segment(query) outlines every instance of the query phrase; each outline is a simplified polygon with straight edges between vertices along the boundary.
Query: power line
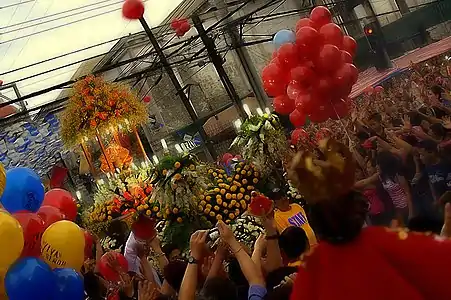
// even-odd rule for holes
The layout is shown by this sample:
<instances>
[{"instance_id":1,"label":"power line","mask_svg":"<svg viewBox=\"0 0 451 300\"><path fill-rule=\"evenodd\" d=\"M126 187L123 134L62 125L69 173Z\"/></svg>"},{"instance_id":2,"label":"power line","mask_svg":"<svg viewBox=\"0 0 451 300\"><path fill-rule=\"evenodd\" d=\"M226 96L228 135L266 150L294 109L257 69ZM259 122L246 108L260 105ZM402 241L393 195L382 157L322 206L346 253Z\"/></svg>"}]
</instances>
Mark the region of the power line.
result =
<instances>
[{"instance_id":1,"label":"power line","mask_svg":"<svg viewBox=\"0 0 451 300\"><path fill-rule=\"evenodd\" d=\"M14 29L0 33L4 35L7 34L33 27L56 21L67 18L93 11L94 10L105 8L110 6L122 3L124 2L122 0L120 1L101 6L94 8L91 10L83 11L84 12L78 12L65 16L60 17L42 22L41 22L37 24L33 24L23 27L17 28L19 29ZM108 0L106 1L110 1L112 0Z\"/></svg>"},{"instance_id":2,"label":"power line","mask_svg":"<svg viewBox=\"0 0 451 300\"><path fill-rule=\"evenodd\" d=\"M22 53L24 49L25 49L28 44L30 40L30 38L27 38L25 45L22 47L18 55L17 54L14 60L10 66L10 67L14 67L14 65L16 62L18 58ZM37 3L38 2L34 2L33 5L30 10L26 18L27 19L31 14L34 8ZM53 4L55 0L52 0L52 2L47 8L44 14L45 15L47 14L50 8ZM37 27L32 29L34 33Z\"/></svg>"},{"instance_id":3,"label":"power line","mask_svg":"<svg viewBox=\"0 0 451 300\"><path fill-rule=\"evenodd\" d=\"M107 2L114 1L112 0L104 0L98 2L78 7L68 10L56 13L50 15L44 16L29 20L27 20L17 23L10 25L8 23L8 25L4 27L0 27L0 31L8 28L14 27L32 22L33 22L45 19L63 14L64 14L78 10L89 7L93 6ZM25 3L27 2L23 2L21 3ZM36 0L31 0L34 1ZM32 1L27 1L30 2Z\"/></svg>"},{"instance_id":4,"label":"power line","mask_svg":"<svg viewBox=\"0 0 451 300\"><path fill-rule=\"evenodd\" d=\"M119 40L124 37L120 37L114 39L90 46L76 50L63 54L44 60L28 65L11 70L10 70L6 72L0 73L0 77L1 76L19 71L28 68L54 60L67 56L81 52L87 50L100 46L114 42ZM104 55L105 55L110 52L105 52Z\"/></svg>"},{"instance_id":5,"label":"power line","mask_svg":"<svg viewBox=\"0 0 451 300\"><path fill-rule=\"evenodd\" d=\"M2 42L0 42L0 45L13 42L14 41L33 36L39 34L57 29L71 25L80 22L97 17L111 13L116 11L121 10L121 8L117 8L117 9L110 10L105 12L94 15L70 22L60 25L43 30L29 34L18 37Z\"/></svg>"},{"instance_id":6,"label":"power line","mask_svg":"<svg viewBox=\"0 0 451 300\"><path fill-rule=\"evenodd\" d=\"M14 11L9 20L8 25L12 22L13 19L17 12L19 5L23 3L22 0L21 1L17 6L16 4ZM1 60L3 60L4 56L5 58L11 46L11 44L9 44ZM33 6L34 8L34 5Z\"/></svg>"},{"instance_id":7,"label":"power line","mask_svg":"<svg viewBox=\"0 0 451 300\"><path fill-rule=\"evenodd\" d=\"M18 3L11 4L4 6L0 6L0 10L3 9L5 9L11 7L18 6L24 4L26 4L31 2L35 2L38 0L26 0L28 1L23 1L22 3L22 1Z\"/></svg>"}]
</instances>

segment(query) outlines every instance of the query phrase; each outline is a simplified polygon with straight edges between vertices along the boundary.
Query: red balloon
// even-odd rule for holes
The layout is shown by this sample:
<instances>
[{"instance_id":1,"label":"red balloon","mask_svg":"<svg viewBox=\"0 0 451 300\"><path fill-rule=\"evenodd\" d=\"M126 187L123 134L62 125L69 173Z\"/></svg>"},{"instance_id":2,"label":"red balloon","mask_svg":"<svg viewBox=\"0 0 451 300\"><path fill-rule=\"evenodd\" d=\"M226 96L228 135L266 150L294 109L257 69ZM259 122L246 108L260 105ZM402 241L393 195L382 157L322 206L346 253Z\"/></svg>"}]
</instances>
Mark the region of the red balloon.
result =
<instances>
[{"instance_id":1,"label":"red balloon","mask_svg":"<svg viewBox=\"0 0 451 300\"><path fill-rule=\"evenodd\" d=\"M346 117L348 115L350 108L348 103L344 100L340 99L339 101L333 104L334 108L335 116L331 119L338 119Z\"/></svg>"},{"instance_id":2,"label":"red balloon","mask_svg":"<svg viewBox=\"0 0 451 300\"><path fill-rule=\"evenodd\" d=\"M186 33L182 31L181 28L178 28L174 31L176 32L176 36L179 37L181 37Z\"/></svg>"},{"instance_id":3,"label":"red balloon","mask_svg":"<svg viewBox=\"0 0 451 300\"><path fill-rule=\"evenodd\" d=\"M352 64L353 60L353 59L350 53L344 50L339 51L341 52L341 56L343 64L344 63L348 63Z\"/></svg>"},{"instance_id":4,"label":"red balloon","mask_svg":"<svg viewBox=\"0 0 451 300\"><path fill-rule=\"evenodd\" d=\"M44 227L47 228L52 224L59 221L64 220L65 218L64 214L57 208L52 206L44 205L42 206L41 206L37 213L39 217L43 220L44 224Z\"/></svg>"},{"instance_id":5,"label":"red balloon","mask_svg":"<svg viewBox=\"0 0 451 300\"><path fill-rule=\"evenodd\" d=\"M90 233L88 231L84 230L85 243L85 247L84 251L85 255L85 259L90 258L93 256L92 251L94 243L94 239Z\"/></svg>"},{"instance_id":6,"label":"red balloon","mask_svg":"<svg viewBox=\"0 0 451 300\"><path fill-rule=\"evenodd\" d=\"M314 25L314 23L308 18L301 18L296 24L296 33L300 28L305 27L313 27Z\"/></svg>"},{"instance_id":7,"label":"red balloon","mask_svg":"<svg viewBox=\"0 0 451 300\"><path fill-rule=\"evenodd\" d=\"M179 28L184 34L188 32L191 28L191 25L187 22L189 21L186 21L182 23Z\"/></svg>"},{"instance_id":8,"label":"red balloon","mask_svg":"<svg viewBox=\"0 0 451 300\"><path fill-rule=\"evenodd\" d=\"M110 259L115 260L121 270L119 271L128 272L128 263L125 257L120 253L113 251L111 251L104 254L99 261L98 264L100 274L108 281L117 282L121 280L120 274L117 269L111 268Z\"/></svg>"},{"instance_id":9,"label":"red balloon","mask_svg":"<svg viewBox=\"0 0 451 300\"><path fill-rule=\"evenodd\" d=\"M123 16L127 19L134 20L142 18L144 14L144 5L142 1L143 0L126 0L123 5L122 8L122 12Z\"/></svg>"},{"instance_id":10,"label":"red balloon","mask_svg":"<svg viewBox=\"0 0 451 300\"><path fill-rule=\"evenodd\" d=\"M341 49L346 51L351 54L352 57L354 57L356 53L357 47L357 42L351 37L346 35L346 36L343 37Z\"/></svg>"},{"instance_id":11,"label":"red balloon","mask_svg":"<svg viewBox=\"0 0 451 300\"><path fill-rule=\"evenodd\" d=\"M374 89L375 94L376 93L380 93L384 91L384 88L383 87L379 85L380 86L376 86Z\"/></svg>"},{"instance_id":12,"label":"red balloon","mask_svg":"<svg viewBox=\"0 0 451 300\"><path fill-rule=\"evenodd\" d=\"M315 72L310 68L305 66L297 66L291 70L291 78L294 83L296 83L298 87L304 89L308 89L311 85L315 83L317 79L316 76Z\"/></svg>"},{"instance_id":13,"label":"red balloon","mask_svg":"<svg viewBox=\"0 0 451 300\"><path fill-rule=\"evenodd\" d=\"M357 81L358 74L358 70L357 69L354 65L347 63L346 63L342 65L340 69L339 69L335 72L334 77L335 88L340 96L344 97L348 95L344 95L343 91L350 91L350 88L351 90L353 84Z\"/></svg>"},{"instance_id":14,"label":"red balloon","mask_svg":"<svg viewBox=\"0 0 451 300\"><path fill-rule=\"evenodd\" d=\"M177 19L173 19L171 22L171 27L173 30L177 30L180 26L182 22L180 21L182 20Z\"/></svg>"},{"instance_id":15,"label":"red balloon","mask_svg":"<svg viewBox=\"0 0 451 300\"><path fill-rule=\"evenodd\" d=\"M334 71L338 68L341 63L341 53L339 49L335 46L330 44L325 44L321 49L318 55L315 66L316 66L318 71L325 74Z\"/></svg>"},{"instance_id":16,"label":"red balloon","mask_svg":"<svg viewBox=\"0 0 451 300\"><path fill-rule=\"evenodd\" d=\"M62 189L56 188L51 190L46 193L44 198L43 205L53 206L59 209L65 216L68 220L73 221L76 219L77 213L77 207L75 199L72 197L71 193Z\"/></svg>"},{"instance_id":17,"label":"red balloon","mask_svg":"<svg viewBox=\"0 0 451 300\"><path fill-rule=\"evenodd\" d=\"M331 22L332 18L332 14L331 13L326 7L322 6L317 6L312 10L310 14L310 18L315 25L319 28Z\"/></svg>"},{"instance_id":18,"label":"red balloon","mask_svg":"<svg viewBox=\"0 0 451 300\"><path fill-rule=\"evenodd\" d=\"M343 33L340 27L332 22L321 27L319 32L322 38L323 43L326 44L331 44L336 46L340 48L342 45L343 37Z\"/></svg>"},{"instance_id":19,"label":"red balloon","mask_svg":"<svg viewBox=\"0 0 451 300\"><path fill-rule=\"evenodd\" d=\"M278 65L274 64L270 64L264 68L262 72L262 79L264 88L266 92L269 96L275 97L280 95L285 94L288 83L286 76L283 71Z\"/></svg>"},{"instance_id":20,"label":"red balloon","mask_svg":"<svg viewBox=\"0 0 451 300\"><path fill-rule=\"evenodd\" d=\"M149 103L151 100L151 96L148 96L148 95L144 97L143 100L144 103Z\"/></svg>"},{"instance_id":21,"label":"red balloon","mask_svg":"<svg viewBox=\"0 0 451 300\"><path fill-rule=\"evenodd\" d=\"M299 57L298 50L294 44L290 43L286 43L281 46L278 50L278 58L279 64L283 69L288 70L289 70L294 67L300 62Z\"/></svg>"},{"instance_id":22,"label":"red balloon","mask_svg":"<svg viewBox=\"0 0 451 300\"><path fill-rule=\"evenodd\" d=\"M305 114L308 114L315 110L316 104L313 98L310 93L300 93L295 101L296 109L297 110Z\"/></svg>"},{"instance_id":23,"label":"red balloon","mask_svg":"<svg viewBox=\"0 0 451 300\"><path fill-rule=\"evenodd\" d=\"M302 128L298 128L294 130L291 135L291 144L296 145L300 142L303 144L308 144L310 141L310 137L308 133Z\"/></svg>"},{"instance_id":24,"label":"red balloon","mask_svg":"<svg viewBox=\"0 0 451 300\"><path fill-rule=\"evenodd\" d=\"M311 27L306 26L299 29L296 34L296 45L299 50L299 54L303 57L311 58L315 57L320 48L321 42L321 37L318 32L318 31Z\"/></svg>"},{"instance_id":25,"label":"red balloon","mask_svg":"<svg viewBox=\"0 0 451 300\"><path fill-rule=\"evenodd\" d=\"M24 240L24 246L20 257L39 257L41 253L41 238L43 233L45 229L44 222L36 213L26 212L19 212L12 214L19 222L23 230Z\"/></svg>"},{"instance_id":26,"label":"red balloon","mask_svg":"<svg viewBox=\"0 0 451 300\"><path fill-rule=\"evenodd\" d=\"M333 79L329 76L326 75L319 78L318 79L314 88L316 93L320 96L323 97L329 98L331 94L333 91L334 86L333 85Z\"/></svg>"},{"instance_id":27,"label":"red balloon","mask_svg":"<svg viewBox=\"0 0 451 300\"><path fill-rule=\"evenodd\" d=\"M312 122L317 123L321 123L327 120L333 113L330 103L329 104L317 106L315 110L311 113L310 112L309 118Z\"/></svg>"},{"instance_id":28,"label":"red balloon","mask_svg":"<svg viewBox=\"0 0 451 300\"><path fill-rule=\"evenodd\" d=\"M293 82L290 82L287 88L287 96L291 99L295 101L300 92L300 90L299 86L296 82L292 81Z\"/></svg>"},{"instance_id":29,"label":"red balloon","mask_svg":"<svg viewBox=\"0 0 451 300\"><path fill-rule=\"evenodd\" d=\"M306 115L296 109L294 111L290 113L289 118L294 127L303 127L306 121Z\"/></svg>"},{"instance_id":30,"label":"red balloon","mask_svg":"<svg viewBox=\"0 0 451 300\"><path fill-rule=\"evenodd\" d=\"M275 98L274 97L273 104L274 110L278 113L284 115L289 115L295 108L295 101L291 99L286 95L282 95Z\"/></svg>"},{"instance_id":31,"label":"red balloon","mask_svg":"<svg viewBox=\"0 0 451 300\"><path fill-rule=\"evenodd\" d=\"M233 155L229 153L225 153L222 158L222 162L225 163L230 159L233 159L234 156Z\"/></svg>"},{"instance_id":32,"label":"red balloon","mask_svg":"<svg viewBox=\"0 0 451 300\"><path fill-rule=\"evenodd\" d=\"M152 219L141 215L138 219L138 220L133 223L131 227L131 229L136 238L140 240L149 240L153 239L156 235L156 231L155 226L156 225L155 220Z\"/></svg>"}]
</instances>

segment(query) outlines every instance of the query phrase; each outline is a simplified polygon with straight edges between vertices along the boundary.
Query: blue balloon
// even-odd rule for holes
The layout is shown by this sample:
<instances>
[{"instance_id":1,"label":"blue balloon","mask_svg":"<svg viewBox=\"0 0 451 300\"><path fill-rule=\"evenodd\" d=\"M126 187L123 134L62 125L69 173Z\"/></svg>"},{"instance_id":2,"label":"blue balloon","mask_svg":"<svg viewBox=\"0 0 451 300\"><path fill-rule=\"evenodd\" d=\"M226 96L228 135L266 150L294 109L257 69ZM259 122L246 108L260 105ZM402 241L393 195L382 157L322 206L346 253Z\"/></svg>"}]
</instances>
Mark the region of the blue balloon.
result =
<instances>
[{"instance_id":1,"label":"blue balloon","mask_svg":"<svg viewBox=\"0 0 451 300\"><path fill-rule=\"evenodd\" d=\"M27 299L40 300L47 300L52 299L56 285L56 279L50 267L45 262L38 258L31 257L27 257L17 261L17 262L10 267L5 276L4 282L6 292L10 300L23 300Z\"/></svg>"},{"instance_id":2,"label":"blue balloon","mask_svg":"<svg viewBox=\"0 0 451 300\"><path fill-rule=\"evenodd\" d=\"M0 202L7 211L14 213L23 210L34 212L38 211L44 199L45 192L39 176L32 169L20 167L18 168L11 169L6 172L6 185L3 193L0 199Z\"/></svg>"},{"instance_id":3,"label":"blue balloon","mask_svg":"<svg viewBox=\"0 0 451 300\"><path fill-rule=\"evenodd\" d=\"M55 269L54 273L56 277L57 284L54 296L51 300L83 300L85 296L84 293L84 285L82 277L73 269L64 268L62 269Z\"/></svg>"},{"instance_id":4,"label":"blue balloon","mask_svg":"<svg viewBox=\"0 0 451 300\"><path fill-rule=\"evenodd\" d=\"M275 44L277 50L281 45L288 43L294 43L296 39L296 36L294 32L290 30L284 29L276 33L273 39L273 43Z\"/></svg>"}]
</instances>

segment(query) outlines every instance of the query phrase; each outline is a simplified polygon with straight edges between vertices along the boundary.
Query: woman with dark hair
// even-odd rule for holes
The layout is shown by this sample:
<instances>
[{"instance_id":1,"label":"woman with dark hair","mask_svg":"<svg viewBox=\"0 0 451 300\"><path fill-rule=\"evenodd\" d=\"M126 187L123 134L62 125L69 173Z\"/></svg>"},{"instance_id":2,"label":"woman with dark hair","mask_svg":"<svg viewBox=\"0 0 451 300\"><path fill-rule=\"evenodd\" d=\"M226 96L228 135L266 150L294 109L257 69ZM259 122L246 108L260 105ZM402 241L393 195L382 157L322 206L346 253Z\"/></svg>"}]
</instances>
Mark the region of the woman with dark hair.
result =
<instances>
[{"instance_id":1,"label":"woman with dark hair","mask_svg":"<svg viewBox=\"0 0 451 300\"><path fill-rule=\"evenodd\" d=\"M398 157L387 151L384 151L377 154L377 166L380 182L381 180L382 185L389 195L393 203L395 210L395 219L402 224L406 224L409 218L413 217L413 209L410 188L407 180L400 173L400 162Z\"/></svg>"}]
</instances>

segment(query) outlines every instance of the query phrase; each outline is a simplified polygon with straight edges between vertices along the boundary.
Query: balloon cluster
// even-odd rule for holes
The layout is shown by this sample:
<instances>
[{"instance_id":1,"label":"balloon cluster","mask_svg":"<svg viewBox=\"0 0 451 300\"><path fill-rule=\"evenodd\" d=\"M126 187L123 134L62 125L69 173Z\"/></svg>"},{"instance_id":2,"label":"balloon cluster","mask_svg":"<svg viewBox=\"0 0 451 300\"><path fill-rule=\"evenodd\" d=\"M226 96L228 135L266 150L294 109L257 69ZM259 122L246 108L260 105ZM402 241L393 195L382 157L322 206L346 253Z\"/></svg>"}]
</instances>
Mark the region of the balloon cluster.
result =
<instances>
[{"instance_id":1,"label":"balloon cluster","mask_svg":"<svg viewBox=\"0 0 451 300\"><path fill-rule=\"evenodd\" d=\"M175 19L171 21L171 28L175 31L177 36L180 37L184 36L191 28L191 26L188 21L187 19Z\"/></svg>"},{"instance_id":2,"label":"balloon cluster","mask_svg":"<svg viewBox=\"0 0 451 300\"><path fill-rule=\"evenodd\" d=\"M277 113L290 116L290 120L295 127L300 127L305 124L307 117L313 122L318 123L324 122L329 118L336 119L346 116L349 111L350 105L348 96L358 76L358 69L352 64L357 45L355 40L351 36L344 35L340 27L332 22L331 12L325 7L317 6L312 11L309 18L301 18L296 25L296 33L286 30L279 31L274 38L274 43L278 49L274 52L272 61L263 69L262 78L265 90L269 96L274 97L273 103L274 109Z\"/></svg>"},{"instance_id":3,"label":"balloon cluster","mask_svg":"<svg viewBox=\"0 0 451 300\"><path fill-rule=\"evenodd\" d=\"M144 5L142 0L126 0L123 5L122 7L122 11L123 17L130 20L134 20L142 18L145 10Z\"/></svg>"},{"instance_id":4,"label":"balloon cluster","mask_svg":"<svg viewBox=\"0 0 451 300\"><path fill-rule=\"evenodd\" d=\"M51 300L55 299L81 300L84 296L83 280L78 273L84 261L85 245L85 237L83 232L73 221L77 214L77 204L69 192L61 189L54 189L46 193L38 175L28 168L20 168L10 169L6 173L0 164L0 194L1 207L7 210L0 210L0 241L7 241L0 249L0 299L6 293L9 300L34 299Z\"/></svg>"}]
</instances>

